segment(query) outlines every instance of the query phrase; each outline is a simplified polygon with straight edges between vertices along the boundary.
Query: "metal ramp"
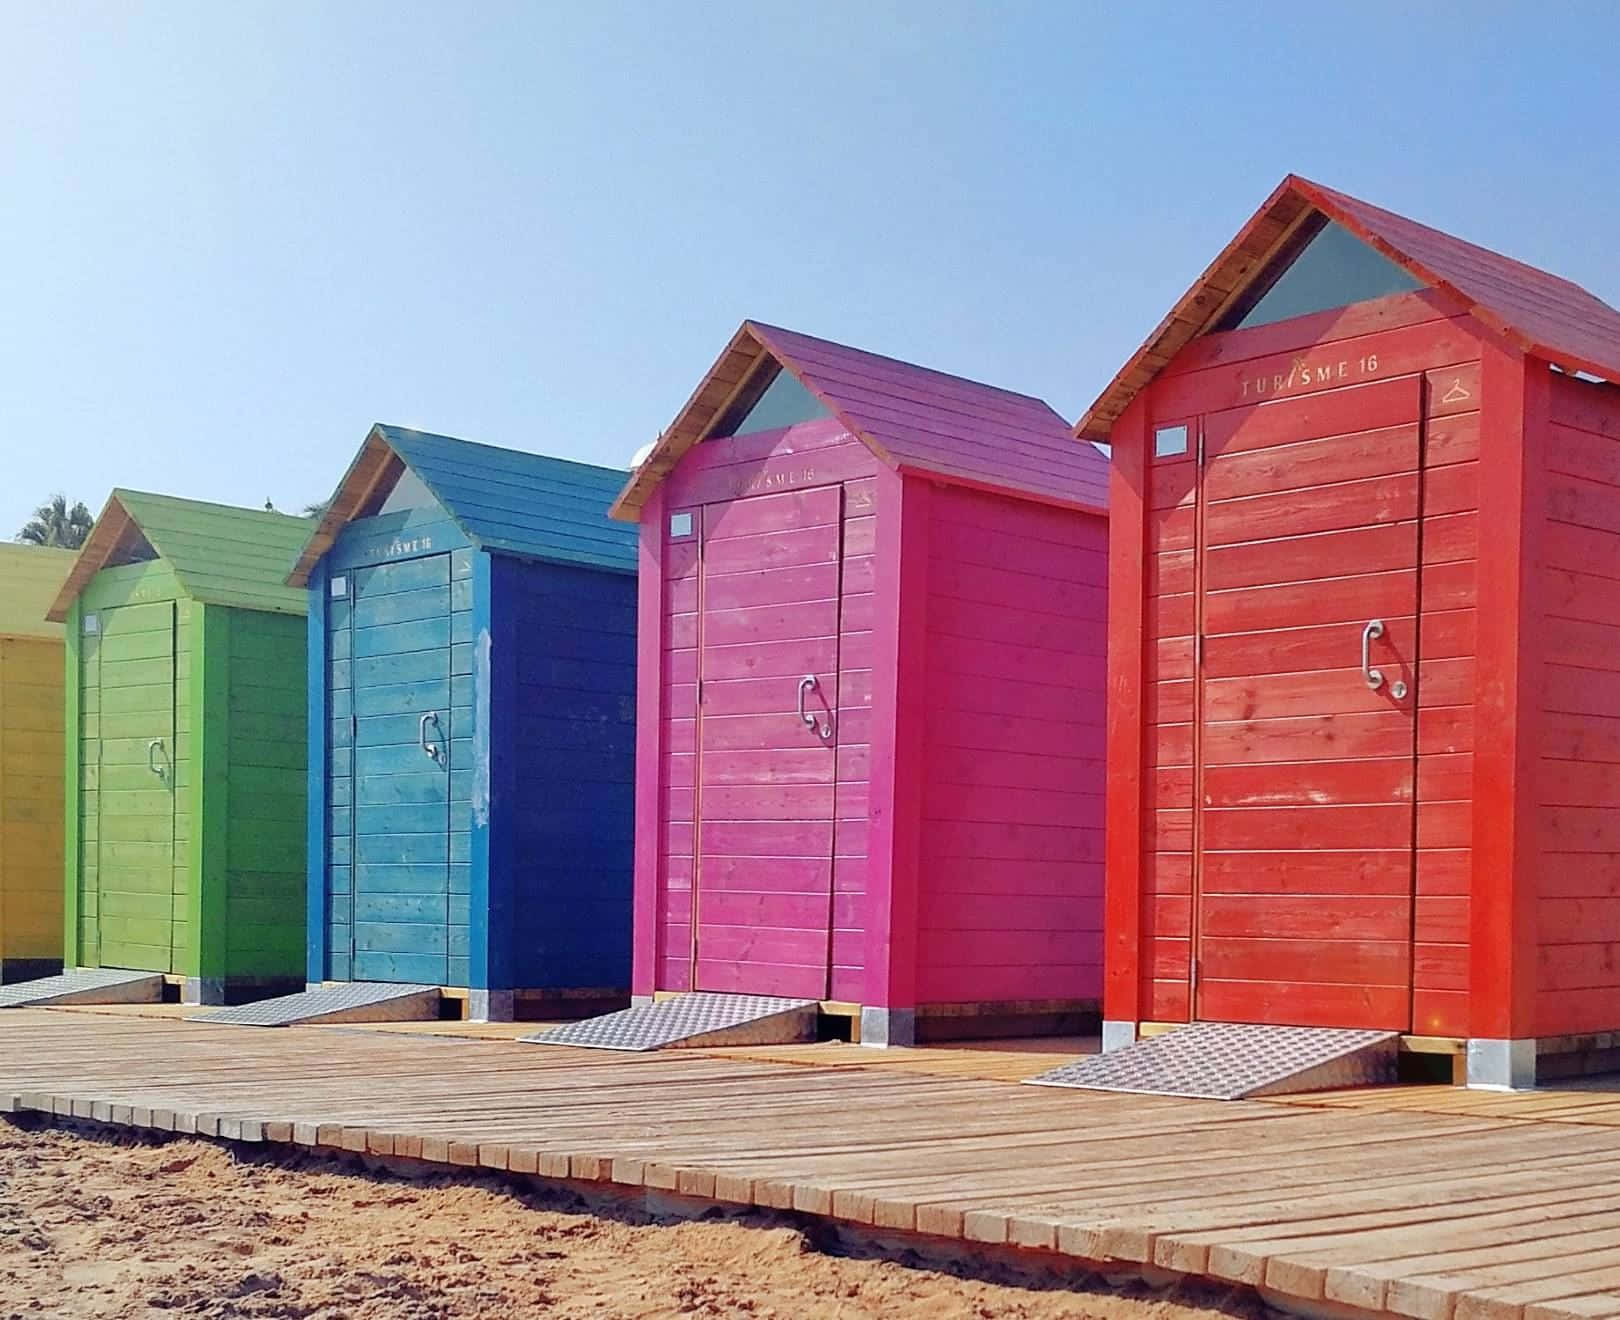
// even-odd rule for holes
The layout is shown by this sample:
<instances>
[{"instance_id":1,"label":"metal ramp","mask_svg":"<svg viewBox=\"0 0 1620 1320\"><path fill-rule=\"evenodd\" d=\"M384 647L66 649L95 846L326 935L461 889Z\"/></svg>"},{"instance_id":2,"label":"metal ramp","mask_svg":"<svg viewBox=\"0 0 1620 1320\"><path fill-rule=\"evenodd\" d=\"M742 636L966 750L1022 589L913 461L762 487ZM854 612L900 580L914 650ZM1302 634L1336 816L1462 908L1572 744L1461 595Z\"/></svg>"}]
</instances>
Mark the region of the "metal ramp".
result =
<instances>
[{"instance_id":1,"label":"metal ramp","mask_svg":"<svg viewBox=\"0 0 1620 1320\"><path fill-rule=\"evenodd\" d=\"M637 1052L666 1048L757 1045L814 1041L819 1013L819 1001L774 997L694 992L556 1027L522 1038L523 1042Z\"/></svg>"},{"instance_id":2,"label":"metal ramp","mask_svg":"<svg viewBox=\"0 0 1620 1320\"><path fill-rule=\"evenodd\" d=\"M1029 1084L1170 1096L1230 1100L1395 1082L1399 1032L1220 1023L1193 1023L1104 1054L1088 1057L1027 1079Z\"/></svg>"},{"instance_id":3,"label":"metal ramp","mask_svg":"<svg viewBox=\"0 0 1620 1320\"><path fill-rule=\"evenodd\" d=\"M100 968L77 968L47 977L0 986L0 1008L29 1007L75 1004L159 1003L163 1000L165 981L163 974L146 971Z\"/></svg>"},{"instance_id":4,"label":"metal ramp","mask_svg":"<svg viewBox=\"0 0 1620 1320\"><path fill-rule=\"evenodd\" d=\"M193 1022L265 1027L332 1023L434 1020L438 1018L441 993L438 987L412 984L349 982L316 986L302 992L192 1015L186 1019Z\"/></svg>"}]
</instances>

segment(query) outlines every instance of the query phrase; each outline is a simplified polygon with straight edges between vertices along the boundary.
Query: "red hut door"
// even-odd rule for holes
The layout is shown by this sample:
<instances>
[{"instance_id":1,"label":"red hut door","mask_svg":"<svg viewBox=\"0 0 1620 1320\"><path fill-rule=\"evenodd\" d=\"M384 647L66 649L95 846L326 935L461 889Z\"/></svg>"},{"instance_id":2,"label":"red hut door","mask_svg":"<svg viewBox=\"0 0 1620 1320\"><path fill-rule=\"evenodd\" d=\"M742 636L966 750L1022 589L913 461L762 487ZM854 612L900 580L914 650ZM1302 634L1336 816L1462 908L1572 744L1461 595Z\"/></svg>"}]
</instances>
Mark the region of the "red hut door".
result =
<instances>
[{"instance_id":1,"label":"red hut door","mask_svg":"<svg viewBox=\"0 0 1620 1320\"><path fill-rule=\"evenodd\" d=\"M1203 455L1198 502L1201 644L1197 707L1193 1017L1208 1020L1409 1030L1411 1019L1416 681L1421 443L1419 385L1411 378L1208 414L1202 421Z\"/></svg>"},{"instance_id":2,"label":"red hut door","mask_svg":"<svg viewBox=\"0 0 1620 1320\"><path fill-rule=\"evenodd\" d=\"M822 999L829 994L832 914L843 488L831 486L741 498L701 510L697 836L693 957L695 989Z\"/></svg>"}]
</instances>

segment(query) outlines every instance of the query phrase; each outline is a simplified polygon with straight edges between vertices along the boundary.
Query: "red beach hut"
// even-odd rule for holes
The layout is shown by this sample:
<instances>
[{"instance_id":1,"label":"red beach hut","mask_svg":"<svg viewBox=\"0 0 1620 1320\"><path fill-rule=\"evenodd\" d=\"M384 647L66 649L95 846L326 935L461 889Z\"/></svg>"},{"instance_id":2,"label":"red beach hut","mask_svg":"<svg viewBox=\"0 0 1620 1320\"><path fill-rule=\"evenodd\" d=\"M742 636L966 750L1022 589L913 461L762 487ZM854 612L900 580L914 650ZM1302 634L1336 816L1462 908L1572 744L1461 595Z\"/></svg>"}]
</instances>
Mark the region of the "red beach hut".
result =
<instances>
[{"instance_id":1,"label":"red beach hut","mask_svg":"<svg viewBox=\"0 0 1620 1320\"><path fill-rule=\"evenodd\" d=\"M1105 1046L1130 1042L1142 1024L1202 1021L1382 1029L1465 1044L1470 1081L1525 1085L1555 1052L1612 1045L1599 1034L1620 1029L1620 387L1620 314L1572 283L1291 175L1177 304L1076 427L1079 437L1112 443Z\"/></svg>"},{"instance_id":2,"label":"red beach hut","mask_svg":"<svg viewBox=\"0 0 1620 1320\"><path fill-rule=\"evenodd\" d=\"M743 325L619 496L613 515L641 522L634 991L643 1002L663 992L712 991L818 1000L825 1010L859 1015L861 1039L881 1045L1096 1011L1100 989L1106 459L1039 400L750 321Z\"/></svg>"}]
</instances>

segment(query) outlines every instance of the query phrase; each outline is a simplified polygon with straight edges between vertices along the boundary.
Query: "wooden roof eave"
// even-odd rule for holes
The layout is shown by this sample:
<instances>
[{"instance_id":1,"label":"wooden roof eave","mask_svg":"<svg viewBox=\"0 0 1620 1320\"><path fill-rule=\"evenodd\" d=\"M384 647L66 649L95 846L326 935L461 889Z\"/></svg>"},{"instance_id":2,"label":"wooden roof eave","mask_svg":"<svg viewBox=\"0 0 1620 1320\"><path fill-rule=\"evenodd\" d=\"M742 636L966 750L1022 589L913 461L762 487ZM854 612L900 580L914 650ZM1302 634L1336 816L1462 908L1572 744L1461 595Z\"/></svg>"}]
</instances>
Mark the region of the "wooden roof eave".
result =
<instances>
[{"instance_id":1,"label":"wooden roof eave","mask_svg":"<svg viewBox=\"0 0 1620 1320\"><path fill-rule=\"evenodd\" d=\"M325 512L301 552L286 580L288 586L304 588L315 565L331 547L342 529L371 498L396 455L383 436L380 424L374 424L360 450L339 482Z\"/></svg>"},{"instance_id":2,"label":"wooden roof eave","mask_svg":"<svg viewBox=\"0 0 1620 1320\"><path fill-rule=\"evenodd\" d=\"M81 595L97 572L106 565L131 531L139 535L139 529L114 491L108 498L94 524L90 535L81 547L72 569L63 583L45 616L49 622L64 623L75 600Z\"/></svg>"},{"instance_id":3,"label":"wooden roof eave","mask_svg":"<svg viewBox=\"0 0 1620 1320\"><path fill-rule=\"evenodd\" d=\"M1077 423L1073 432L1078 439L1107 443L1113 423L1122 415L1132 399L1196 336L1205 331L1266 267L1273 254L1292 237L1314 207L1297 176L1289 175L1186 291Z\"/></svg>"},{"instance_id":4,"label":"wooden roof eave","mask_svg":"<svg viewBox=\"0 0 1620 1320\"><path fill-rule=\"evenodd\" d=\"M640 511L652 493L685 454L697 442L749 379L766 349L745 320L681 408L671 425L661 433L648 456L630 475L623 489L609 508L609 516L619 521L638 522Z\"/></svg>"}]
</instances>

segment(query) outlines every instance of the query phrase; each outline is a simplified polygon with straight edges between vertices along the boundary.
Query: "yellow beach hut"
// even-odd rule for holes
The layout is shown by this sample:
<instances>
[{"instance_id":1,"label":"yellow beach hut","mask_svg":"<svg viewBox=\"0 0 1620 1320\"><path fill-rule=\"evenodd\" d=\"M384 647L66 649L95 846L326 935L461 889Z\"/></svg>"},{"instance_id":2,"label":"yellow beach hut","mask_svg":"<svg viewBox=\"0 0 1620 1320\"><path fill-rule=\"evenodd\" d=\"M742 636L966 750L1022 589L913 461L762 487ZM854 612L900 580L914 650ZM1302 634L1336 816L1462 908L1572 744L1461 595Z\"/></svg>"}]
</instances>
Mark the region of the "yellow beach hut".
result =
<instances>
[{"instance_id":1,"label":"yellow beach hut","mask_svg":"<svg viewBox=\"0 0 1620 1320\"><path fill-rule=\"evenodd\" d=\"M27 980L59 971L63 955L62 881L64 821L64 627L44 618L76 559L73 551L0 543L0 982Z\"/></svg>"}]
</instances>

